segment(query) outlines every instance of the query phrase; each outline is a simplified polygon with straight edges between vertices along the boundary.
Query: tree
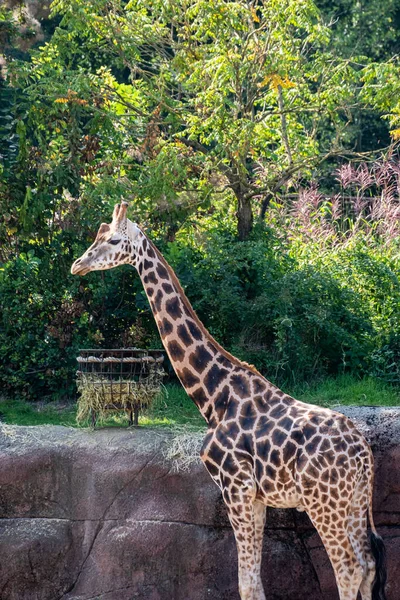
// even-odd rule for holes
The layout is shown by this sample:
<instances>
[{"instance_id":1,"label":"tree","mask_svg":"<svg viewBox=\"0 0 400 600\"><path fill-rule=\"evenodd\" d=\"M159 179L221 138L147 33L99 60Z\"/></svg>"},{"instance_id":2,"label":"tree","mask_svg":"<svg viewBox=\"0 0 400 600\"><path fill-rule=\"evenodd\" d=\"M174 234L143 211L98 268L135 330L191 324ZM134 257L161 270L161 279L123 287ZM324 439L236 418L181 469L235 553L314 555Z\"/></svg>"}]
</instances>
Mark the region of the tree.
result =
<instances>
[{"instance_id":1,"label":"tree","mask_svg":"<svg viewBox=\"0 0 400 600\"><path fill-rule=\"evenodd\" d=\"M118 270L77 280L68 276L71 263L94 236L99 221L109 219L110 205L122 198L136 198L130 216L151 227L151 234L176 270L207 327L236 354L277 376L310 377L318 373L348 369L393 374L400 347L396 327L398 320L398 226L398 165L396 159L341 171L354 180L343 184L343 210L339 211L335 165L343 154L365 151L365 139L358 140L363 123L379 122L388 135L387 119L394 138L400 135L399 70L397 59L382 61L377 50L372 59L354 54L339 23L328 30L311 0L272 0L263 2L189 1L64 0L54 3L55 16L47 23L48 44L21 54L13 37L13 12L0 8L0 35L10 36L17 48L7 55L7 73L0 90L0 381L7 389L41 397L44 392L58 397L73 387L76 351L80 347L130 345L139 339L155 339L154 321L135 274ZM265 222L246 244L236 240L234 230L237 222L241 240L247 237L257 213ZM320 179L324 171L330 178L321 180L321 194L312 184L309 194L298 194L298 187ZM369 135L369 149L377 148L376 136ZM380 223L368 229L367 225L375 215ZM385 195L377 189L386 176ZM375 45L365 40L365 53ZM334 234L340 224L343 235Z\"/></svg>"},{"instance_id":2,"label":"tree","mask_svg":"<svg viewBox=\"0 0 400 600\"><path fill-rule=\"evenodd\" d=\"M328 22L332 24L332 32L331 41L340 55L347 57L362 56L370 59L384 61L389 59L394 55L398 53L400 40L399 32L400 16L400 6L397 0L316 0L316 4Z\"/></svg>"},{"instance_id":3,"label":"tree","mask_svg":"<svg viewBox=\"0 0 400 600\"><path fill-rule=\"evenodd\" d=\"M50 42L34 55L34 64L25 69L24 79L19 68L19 81L28 91L32 104L30 116L41 137L42 152L48 155L49 143L57 152L55 171L65 174L66 157L71 183L63 175L58 187L71 187L99 192L113 188L115 194L138 197L138 205L147 210L178 213L178 221L200 207L207 208L221 191L236 204L238 237L245 240L251 231L256 209L263 218L271 197L282 188L288 189L324 160L351 150L352 139L348 131L354 112L360 109L359 91L362 71L347 58L339 58L329 49L330 31L322 22L315 4L310 0L231 1L225 0L157 0L146 6L141 0L121 1L95 0L90 3L80 0L56 0L52 7L63 19ZM82 162L83 149L91 148Z\"/></svg>"}]
</instances>

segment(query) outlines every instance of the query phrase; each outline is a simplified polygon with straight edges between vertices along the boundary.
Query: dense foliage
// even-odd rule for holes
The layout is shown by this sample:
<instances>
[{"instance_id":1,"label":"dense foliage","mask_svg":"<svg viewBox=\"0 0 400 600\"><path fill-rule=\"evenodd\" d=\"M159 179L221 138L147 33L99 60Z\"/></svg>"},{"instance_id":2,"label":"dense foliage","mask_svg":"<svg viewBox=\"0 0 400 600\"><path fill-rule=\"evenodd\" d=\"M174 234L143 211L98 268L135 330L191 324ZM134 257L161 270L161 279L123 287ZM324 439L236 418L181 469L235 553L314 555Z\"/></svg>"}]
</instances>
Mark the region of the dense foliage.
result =
<instances>
[{"instance_id":1,"label":"dense foliage","mask_svg":"<svg viewBox=\"0 0 400 600\"><path fill-rule=\"evenodd\" d=\"M75 357L79 347L161 344L137 274L129 267L76 279L69 274L70 263L91 243L99 223L110 219L112 205L122 198L132 200L129 217L143 224L175 269L200 317L215 337L237 355L253 363L273 381L305 379L347 371L373 374L398 383L400 351L399 216L400 167L395 148L384 148L399 137L399 64L390 55L396 51L396 3L387 0L381 21L382 3L371 2L367 12L354 13L355 1L318 2L322 15L312 0L271 0L259 2L217 0L154 1L56 0L47 28L49 40L38 48L18 55L18 14L0 7L0 39L8 43L7 77L0 80L0 312L0 383L4 389L32 397L69 395L74 392ZM357 47L349 42L361 29L364 33Z\"/></svg>"}]
</instances>

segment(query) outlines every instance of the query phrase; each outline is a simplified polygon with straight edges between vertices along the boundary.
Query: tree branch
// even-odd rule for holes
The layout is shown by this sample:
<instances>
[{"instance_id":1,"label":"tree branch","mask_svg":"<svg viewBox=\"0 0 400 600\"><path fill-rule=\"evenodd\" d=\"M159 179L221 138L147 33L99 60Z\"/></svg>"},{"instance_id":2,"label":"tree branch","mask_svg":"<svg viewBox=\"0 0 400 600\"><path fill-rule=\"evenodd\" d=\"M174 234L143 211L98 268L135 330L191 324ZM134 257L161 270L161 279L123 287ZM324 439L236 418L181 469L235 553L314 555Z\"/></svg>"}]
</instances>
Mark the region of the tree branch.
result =
<instances>
[{"instance_id":1,"label":"tree branch","mask_svg":"<svg viewBox=\"0 0 400 600\"><path fill-rule=\"evenodd\" d=\"M286 115L284 112L284 103L283 98L282 87L280 84L277 86L278 96L278 102L279 108L281 112L281 118L282 138L288 157L289 167L293 164L292 156L287 132L287 126Z\"/></svg>"}]
</instances>

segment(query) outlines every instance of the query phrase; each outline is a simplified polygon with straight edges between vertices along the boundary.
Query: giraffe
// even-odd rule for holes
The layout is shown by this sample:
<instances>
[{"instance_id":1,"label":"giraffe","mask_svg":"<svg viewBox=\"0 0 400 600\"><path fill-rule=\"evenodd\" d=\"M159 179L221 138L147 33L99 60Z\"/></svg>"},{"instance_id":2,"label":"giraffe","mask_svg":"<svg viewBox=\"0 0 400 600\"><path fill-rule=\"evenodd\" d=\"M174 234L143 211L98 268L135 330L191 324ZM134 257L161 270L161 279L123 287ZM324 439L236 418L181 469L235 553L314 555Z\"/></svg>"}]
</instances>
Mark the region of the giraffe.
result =
<instances>
[{"instance_id":1,"label":"giraffe","mask_svg":"<svg viewBox=\"0 0 400 600\"><path fill-rule=\"evenodd\" d=\"M71 267L72 274L83 275L91 271L109 269L122 264L130 264L138 270L164 345L178 378L208 424L208 428L201 451L201 459L212 478L221 490L235 537L238 555L238 575L240 600L266 600L260 573L263 534L267 507L292 508L307 512L325 547L335 574L340 600L356 600L359 591L363 600L386 600L385 590L386 574L383 542L376 532L372 516L373 456L367 442L348 418L330 410L298 401L283 392L262 376L255 367L239 360L224 349L203 326L188 300L175 274L162 255L141 229L126 217L128 203L115 205L111 224L101 224L94 242ZM368 518L372 531L369 539L367 531Z\"/></svg>"}]
</instances>

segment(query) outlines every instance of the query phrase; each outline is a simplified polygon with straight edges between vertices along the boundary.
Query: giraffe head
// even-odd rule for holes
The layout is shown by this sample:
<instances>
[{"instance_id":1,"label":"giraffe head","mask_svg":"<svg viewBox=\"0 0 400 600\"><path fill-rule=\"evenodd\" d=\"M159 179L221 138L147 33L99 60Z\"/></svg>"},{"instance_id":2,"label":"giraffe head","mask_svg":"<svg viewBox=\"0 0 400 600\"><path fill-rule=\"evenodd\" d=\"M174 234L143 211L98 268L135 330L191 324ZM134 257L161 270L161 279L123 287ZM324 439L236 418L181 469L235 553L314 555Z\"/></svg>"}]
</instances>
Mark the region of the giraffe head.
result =
<instances>
[{"instance_id":1,"label":"giraffe head","mask_svg":"<svg viewBox=\"0 0 400 600\"><path fill-rule=\"evenodd\" d=\"M134 242L140 231L137 225L128 220L126 216L128 204L125 202L115 205L111 224L102 223L98 231L94 242L81 257L74 262L71 268L71 273L75 275L84 275L91 271L109 269L123 264L132 263L134 259Z\"/></svg>"}]
</instances>

